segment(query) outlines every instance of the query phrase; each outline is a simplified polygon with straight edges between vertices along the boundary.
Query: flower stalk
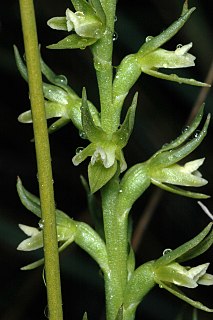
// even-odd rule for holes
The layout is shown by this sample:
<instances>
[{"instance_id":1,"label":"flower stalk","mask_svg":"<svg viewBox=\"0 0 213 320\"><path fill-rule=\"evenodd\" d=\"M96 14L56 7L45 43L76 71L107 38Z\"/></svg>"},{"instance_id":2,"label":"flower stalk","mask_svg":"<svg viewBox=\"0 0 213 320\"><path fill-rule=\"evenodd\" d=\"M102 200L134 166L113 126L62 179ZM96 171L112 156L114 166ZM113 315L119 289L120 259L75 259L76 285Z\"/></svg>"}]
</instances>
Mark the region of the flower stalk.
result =
<instances>
[{"instance_id":1,"label":"flower stalk","mask_svg":"<svg viewBox=\"0 0 213 320\"><path fill-rule=\"evenodd\" d=\"M43 96L41 71L40 66L40 61L34 9L33 0L20 0L20 6L23 34L25 47L29 84L29 88L32 112L33 123L38 173L42 215L44 243L45 269L47 291L49 318L51 320L62 320L63 318L61 293L57 238L55 216L55 211L53 183L50 152Z\"/></svg>"}]
</instances>

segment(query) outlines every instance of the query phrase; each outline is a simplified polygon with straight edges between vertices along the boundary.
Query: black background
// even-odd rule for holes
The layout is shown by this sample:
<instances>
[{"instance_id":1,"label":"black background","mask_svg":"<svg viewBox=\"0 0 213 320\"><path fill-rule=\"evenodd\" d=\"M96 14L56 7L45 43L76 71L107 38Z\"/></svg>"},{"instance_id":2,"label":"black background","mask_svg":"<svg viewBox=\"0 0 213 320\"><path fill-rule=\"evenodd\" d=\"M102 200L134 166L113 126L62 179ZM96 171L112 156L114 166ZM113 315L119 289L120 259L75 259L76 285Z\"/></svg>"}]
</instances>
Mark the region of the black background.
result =
<instances>
[{"instance_id":1,"label":"black background","mask_svg":"<svg viewBox=\"0 0 213 320\"><path fill-rule=\"evenodd\" d=\"M0 238L1 276L0 319L5 320L45 319L47 315L45 288L42 277L42 268L28 272L20 271L20 267L37 259L38 253L20 253L15 249L24 236L18 228L18 223L37 225L37 219L20 204L16 191L16 176L20 176L26 188L33 193L38 194L34 145L29 141L32 137L32 126L19 124L17 120L18 115L29 108L28 90L27 85L18 73L14 59L12 45L16 44L22 53L24 52L18 1L1 1L0 8L0 74L1 78L0 91ZM142 75L130 93L127 104L135 91L140 92L134 132L124 153L129 166L144 161L164 144L177 136L185 125L201 90L200 88L172 83ZM168 193L162 192L151 219L143 235L136 254L138 265L146 261L159 257L165 248L175 248L196 235L210 220L202 211L195 200ZM81 319L84 311L88 312L89 319L104 319L104 299L102 279L94 262L74 245L61 254L62 285L64 312L64 319ZM70 2L63 0L43 1L39 0L35 2L39 40L43 57L47 64L57 73L66 75L72 88L80 95L83 86L86 86L89 99L98 105L98 97L95 74L93 69L89 50L58 51L45 49L46 45L53 43L62 38L62 34L47 27L46 22L50 17L63 15ZM114 66L118 65L122 58L127 54L136 52L148 35L157 35L180 15L182 1L177 0L127 1L118 1L116 29L118 36L114 48ZM70 124L50 137L56 202L58 207L76 219L88 221L86 196L79 178L80 174L86 175L87 163L74 168L71 161L77 147L86 145L86 141L81 140L75 128ZM212 61L212 24L211 1L191 1L189 5L198 7L184 27L170 42L165 45L166 49L174 50L177 44L193 42L191 53L196 56L196 67L177 71L180 75L204 81L209 71ZM163 290L156 287L146 298L138 309L137 318L147 320L192 319L192 308ZM188 159L206 157L205 162L201 169L203 175L210 183L198 191L212 195L213 185L212 121L208 135L203 143ZM137 226L147 205L153 202L153 197L157 192L155 187L151 186L134 206L132 211L133 225ZM212 289L203 287L188 292L191 297L213 308ZM212 248L206 253L191 264L212 262ZM213 97L211 89L206 99L205 115L213 109ZM213 315L198 311L198 319L206 320L211 319ZM213 209L212 198L204 202L211 212ZM181 313L183 318L177 318ZM211 265L209 271L213 273Z\"/></svg>"}]
</instances>

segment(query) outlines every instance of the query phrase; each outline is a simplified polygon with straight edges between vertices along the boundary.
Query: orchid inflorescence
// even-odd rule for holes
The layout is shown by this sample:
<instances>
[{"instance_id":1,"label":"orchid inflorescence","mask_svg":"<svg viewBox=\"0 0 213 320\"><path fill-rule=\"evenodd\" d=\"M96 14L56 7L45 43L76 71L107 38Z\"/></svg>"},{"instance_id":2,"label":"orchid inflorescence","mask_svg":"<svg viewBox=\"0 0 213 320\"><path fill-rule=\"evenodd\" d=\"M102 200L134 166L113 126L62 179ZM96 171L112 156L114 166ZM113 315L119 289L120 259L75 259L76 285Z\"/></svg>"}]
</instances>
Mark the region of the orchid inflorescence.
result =
<instances>
[{"instance_id":1,"label":"orchid inflorescence","mask_svg":"<svg viewBox=\"0 0 213 320\"><path fill-rule=\"evenodd\" d=\"M82 138L88 140L88 145L84 148L78 148L72 159L73 164L77 166L89 158L88 171L88 183L82 178L89 199L95 199L96 192L100 191L103 204L97 209L99 216L105 215L105 221L101 218L101 232L85 223L74 220L60 210L56 209L56 216L58 248L59 253L74 242L87 252L98 264L107 282L112 279L111 268L114 262L110 261L110 252L109 248L110 236L106 240L105 228L108 215L112 215L114 223L109 222L109 235L112 228L120 228L127 233L128 216L131 208L135 202L152 183L162 189L183 196L199 199L205 199L210 196L202 193L189 191L179 187L202 187L208 183L198 170L205 160L202 155L199 159L187 161L184 165L179 163L192 153L201 143L206 135L210 120L208 114L201 130L197 131L203 118L204 110L204 103L200 108L192 123L175 139L165 144L147 160L136 164L128 169L124 153L124 149L130 139L134 124L138 93L135 94L123 121L121 121L121 113L125 99L129 91L142 73L158 78L175 82L198 86L209 86L208 84L192 79L182 78L175 74L164 74L161 69L174 69L194 66L195 56L188 52L192 47L192 42L184 45L178 45L174 51L165 50L161 47L178 32L190 17L195 8L189 9L186 1L179 19L172 24L160 34L154 37L148 36L143 44L136 53L130 54L123 58L116 70L111 85L111 99L106 111L100 102L100 110L87 99L86 89L83 87L81 98L68 84L67 78L63 75L56 75L40 57L41 69L44 79L42 84L45 103L46 119L60 118L49 126L49 133L54 132L70 122L78 129ZM126 258L124 264L127 269L125 281L122 288L123 300L114 312L112 319L132 319L138 305L146 294L157 284L181 299L195 307L208 312L213 312L213 310L190 298L178 287L195 288L199 285L213 285L213 275L207 273L209 262L193 267L182 264L204 253L213 243L212 222L203 231L194 238L174 250L166 250L161 258L143 264L135 270L135 259L133 250L126 234L119 237L126 240L126 247L123 251ZM106 67L112 71L112 66L109 61L101 60L97 53L103 43L102 42L113 38L113 33L108 24L108 20L102 0L71 0L75 11L67 9L64 17L53 17L48 22L48 26L56 30L62 30L70 34L56 44L48 45L49 49L81 49L90 48L93 56L94 66L97 72ZM43 228L46 222L42 218L40 203L40 199L26 190L18 177L17 186L18 194L24 206L39 218L39 224L38 228L27 226L20 224L20 228L28 237L19 244L18 250L25 251L35 250L43 247ZM16 62L19 70L23 78L28 81L27 68L16 47L14 47ZM18 119L22 123L33 123L32 114L30 110L21 114ZM45 260L41 259L21 269L28 270L43 264ZM103 113L108 115L110 126L106 126L102 117ZM98 60L100 64L100 69L96 67Z\"/></svg>"}]
</instances>

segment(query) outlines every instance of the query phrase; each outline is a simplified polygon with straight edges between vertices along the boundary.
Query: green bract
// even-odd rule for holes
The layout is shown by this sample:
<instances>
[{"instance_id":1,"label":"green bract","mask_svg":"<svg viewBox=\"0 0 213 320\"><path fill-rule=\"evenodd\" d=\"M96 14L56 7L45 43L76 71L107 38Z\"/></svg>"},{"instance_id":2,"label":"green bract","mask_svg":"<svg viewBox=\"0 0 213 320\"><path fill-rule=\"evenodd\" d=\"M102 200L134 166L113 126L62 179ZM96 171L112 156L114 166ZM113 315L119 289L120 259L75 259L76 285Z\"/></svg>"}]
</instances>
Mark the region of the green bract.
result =
<instances>
[{"instance_id":1,"label":"green bract","mask_svg":"<svg viewBox=\"0 0 213 320\"><path fill-rule=\"evenodd\" d=\"M73 49L78 48L82 49L93 44L102 37L106 27L106 18L100 0L88 0L90 1L82 0L78 1L72 0L73 5L76 10L75 13L69 9L66 10L66 17L55 17L49 20L47 23L51 28L58 30L64 30L69 32L74 31L75 33L68 36L56 44L49 45L48 48L55 49Z\"/></svg>"},{"instance_id":2,"label":"green bract","mask_svg":"<svg viewBox=\"0 0 213 320\"><path fill-rule=\"evenodd\" d=\"M99 126L95 125L88 106L85 89L83 90L82 101L82 124L83 130L91 143L84 149L79 150L73 158L74 165L78 165L88 157L92 157L88 167L89 181L91 192L93 193L100 189L104 185L113 177L117 169L117 160L119 163L119 169L122 173L126 168L126 163L124 158L122 149L126 146L133 128L135 112L137 101L137 93L134 97L125 119L123 123L118 130L111 135L109 135Z\"/></svg>"},{"instance_id":3,"label":"green bract","mask_svg":"<svg viewBox=\"0 0 213 320\"><path fill-rule=\"evenodd\" d=\"M49 134L59 129L66 124L71 121L79 130L83 134L82 130L81 113L81 106L82 102L80 97L68 86L66 77L63 75L57 75L46 65L44 61L40 58L42 73L50 83L43 82L43 92L45 100L45 110L47 119L54 118L60 118L49 127ZM14 46L15 57L17 66L23 78L28 81L27 69L22 59L21 58L17 48ZM32 123L33 119L32 118L31 109L21 114L18 118L19 121L23 123ZM88 101L89 108L92 115L95 123L98 124L100 123L98 112L91 102Z\"/></svg>"}]
</instances>

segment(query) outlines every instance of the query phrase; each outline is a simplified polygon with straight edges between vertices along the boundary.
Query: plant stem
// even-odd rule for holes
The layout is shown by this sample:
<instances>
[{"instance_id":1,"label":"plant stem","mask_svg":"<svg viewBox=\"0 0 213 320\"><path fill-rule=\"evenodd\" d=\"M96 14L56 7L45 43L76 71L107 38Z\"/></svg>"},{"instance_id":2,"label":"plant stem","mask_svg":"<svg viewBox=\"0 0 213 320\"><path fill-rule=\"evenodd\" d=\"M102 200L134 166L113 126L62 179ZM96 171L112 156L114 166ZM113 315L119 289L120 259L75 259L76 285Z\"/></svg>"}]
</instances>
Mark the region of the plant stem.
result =
<instances>
[{"instance_id":1,"label":"plant stem","mask_svg":"<svg viewBox=\"0 0 213 320\"><path fill-rule=\"evenodd\" d=\"M104 131L110 134L114 132L119 124L120 119L115 119L115 114L113 108L113 100L112 83L113 79L112 54L113 46L114 24L115 18L116 0L106 0L102 2L103 8L105 12L106 16L107 24L105 33L101 39L96 43L92 46L92 50L94 59L94 66L96 70L96 74L98 83L100 99L101 111L101 124Z\"/></svg>"},{"instance_id":2,"label":"plant stem","mask_svg":"<svg viewBox=\"0 0 213 320\"><path fill-rule=\"evenodd\" d=\"M36 25L33 0L19 0L20 7L23 33L27 65L28 73L30 97L33 121L33 125L37 163L39 182L39 187L42 213L44 241L45 274L46 279L48 306L48 318L51 320L62 320L63 318L60 279L60 273L58 253L57 234L56 227L55 212L54 195L51 162L49 142L45 112L42 85L42 79L40 67L40 61Z\"/></svg>"},{"instance_id":3,"label":"plant stem","mask_svg":"<svg viewBox=\"0 0 213 320\"><path fill-rule=\"evenodd\" d=\"M107 253L108 257L109 273L105 277L106 310L106 316L107 320L115 320L118 313L119 309L123 305L124 291L126 286L127 278L127 261L128 239L128 234L127 230L128 226L127 221L127 217L122 216L116 209L119 190L119 182L117 177L115 177L102 189L102 201L103 211L104 227Z\"/></svg>"}]
</instances>

